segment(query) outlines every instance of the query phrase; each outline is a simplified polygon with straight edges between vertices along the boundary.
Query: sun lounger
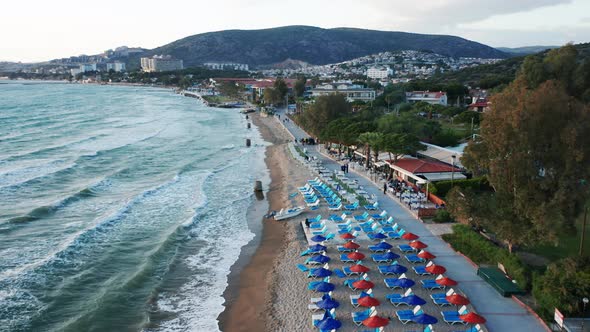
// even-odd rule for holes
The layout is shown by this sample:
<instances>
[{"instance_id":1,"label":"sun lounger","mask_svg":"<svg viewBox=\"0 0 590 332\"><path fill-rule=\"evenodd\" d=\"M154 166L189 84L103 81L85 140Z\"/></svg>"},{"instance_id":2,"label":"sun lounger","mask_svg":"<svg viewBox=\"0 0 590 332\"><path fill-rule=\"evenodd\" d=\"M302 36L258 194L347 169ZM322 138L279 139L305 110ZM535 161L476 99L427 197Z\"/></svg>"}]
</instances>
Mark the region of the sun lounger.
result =
<instances>
[{"instance_id":1,"label":"sun lounger","mask_svg":"<svg viewBox=\"0 0 590 332\"><path fill-rule=\"evenodd\" d=\"M357 290L353 285L354 282L358 281L363 279L369 281L369 278L367 274L365 272L364 274L359 277L361 278L352 279L348 279L344 281L344 285L348 287L353 290Z\"/></svg>"},{"instance_id":2,"label":"sun lounger","mask_svg":"<svg viewBox=\"0 0 590 332\"><path fill-rule=\"evenodd\" d=\"M406 297L413 294L413 292L411 288L408 288L404 294L399 294L395 293L386 295L386 299L391 300L393 305L395 301L398 301L405 297Z\"/></svg>"},{"instance_id":3,"label":"sun lounger","mask_svg":"<svg viewBox=\"0 0 590 332\"><path fill-rule=\"evenodd\" d=\"M423 313L421 306L417 305L414 309L410 310L400 310L396 312L396 314L401 323L405 325L406 324L411 321L414 317L419 315Z\"/></svg>"},{"instance_id":4,"label":"sun lounger","mask_svg":"<svg viewBox=\"0 0 590 332\"><path fill-rule=\"evenodd\" d=\"M443 319L446 323L451 325L458 324L465 324L467 323L462 320L461 320L459 316L463 315L468 313L466 306L462 306L458 311L441 311L441 316L442 314Z\"/></svg>"},{"instance_id":5,"label":"sun lounger","mask_svg":"<svg viewBox=\"0 0 590 332\"><path fill-rule=\"evenodd\" d=\"M386 258L387 254L372 254L371 257L374 262L379 263L388 263L394 260L395 259L388 259L387 256Z\"/></svg>"},{"instance_id":6,"label":"sun lounger","mask_svg":"<svg viewBox=\"0 0 590 332\"><path fill-rule=\"evenodd\" d=\"M347 276L358 275L361 273L359 272L355 272L350 270L350 267L346 266L345 265L342 269L343 271Z\"/></svg>"},{"instance_id":7,"label":"sun lounger","mask_svg":"<svg viewBox=\"0 0 590 332\"><path fill-rule=\"evenodd\" d=\"M329 219L335 222L341 222L345 221L345 220L347 216L344 214L343 214L339 216L335 214L331 214L333 215L330 215Z\"/></svg>"},{"instance_id":8,"label":"sun lounger","mask_svg":"<svg viewBox=\"0 0 590 332\"><path fill-rule=\"evenodd\" d=\"M367 296L372 296L372 289L367 290L369 291L363 291L359 294L354 294L349 296L350 298L351 304L354 306L352 307L357 307L359 306L358 301L361 298Z\"/></svg>"},{"instance_id":9,"label":"sun lounger","mask_svg":"<svg viewBox=\"0 0 590 332\"><path fill-rule=\"evenodd\" d=\"M365 230L369 239L373 241L379 241L383 240L387 238L387 236L385 233L377 232L376 233L377 228L375 225L375 229L370 229L369 231ZM375 235L380 234L385 235L385 237L378 237Z\"/></svg>"},{"instance_id":10,"label":"sun lounger","mask_svg":"<svg viewBox=\"0 0 590 332\"><path fill-rule=\"evenodd\" d=\"M409 260L407 261L413 264L422 263L426 262L425 261L425 259L418 257L417 254L408 254L410 255L405 255L406 260Z\"/></svg>"},{"instance_id":11,"label":"sun lounger","mask_svg":"<svg viewBox=\"0 0 590 332\"><path fill-rule=\"evenodd\" d=\"M298 269L299 269L303 272L308 272L309 270L306 266L301 264L297 264Z\"/></svg>"},{"instance_id":12,"label":"sun lounger","mask_svg":"<svg viewBox=\"0 0 590 332\"><path fill-rule=\"evenodd\" d=\"M358 201L354 202L353 204L345 205L344 208L349 211L353 211L357 209L359 206L359 205Z\"/></svg>"},{"instance_id":13,"label":"sun lounger","mask_svg":"<svg viewBox=\"0 0 590 332\"><path fill-rule=\"evenodd\" d=\"M398 249L403 252L413 252L417 250L407 244L400 244L402 245L398 245Z\"/></svg>"},{"instance_id":14,"label":"sun lounger","mask_svg":"<svg viewBox=\"0 0 590 332\"><path fill-rule=\"evenodd\" d=\"M342 270L340 269L335 269L334 268L333 273L340 278L345 278L346 276Z\"/></svg>"},{"instance_id":15,"label":"sun lounger","mask_svg":"<svg viewBox=\"0 0 590 332\"><path fill-rule=\"evenodd\" d=\"M367 220L368 217L369 219L369 215L368 212L365 211L363 214L354 216L354 218L356 221L361 222Z\"/></svg>"},{"instance_id":16,"label":"sun lounger","mask_svg":"<svg viewBox=\"0 0 590 332\"><path fill-rule=\"evenodd\" d=\"M310 223L310 224L309 228L312 229L321 229L326 226L325 225L323 222L313 222L315 223Z\"/></svg>"},{"instance_id":17,"label":"sun lounger","mask_svg":"<svg viewBox=\"0 0 590 332\"><path fill-rule=\"evenodd\" d=\"M370 216L375 220L381 220L385 219L386 215L387 217L387 213L384 209L380 214L374 214Z\"/></svg>"},{"instance_id":18,"label":"sun lounger","mask_svg":"<svg viewBox=\"0 0 590 332\"><path fill-rule=\"evenodd\" d=\"M347 254L341 254L340 256L340 260L345 263L352 263L357 262L353 259L350 259Z\"/></svg>"},{"instance_id":19,"label":"sun lounger","mask_svg":"<svg viewBox=\"0 0 590 332\"><path fill-rule=\"evenodd\" d=\"M366 205L363 207L367 210L376 210L380 207L379 206L378 202L376 202L370 205Z\"/></svg>"},{"instance_id":20,"label":"sun lounger","mask_svg":"<svg viewBox=\"0 0 590 332\"><path fill-rule=\"evenodd\" d=\"M355 312L351 313L352 318L354 323L358 326L362 326L362 321L370 317L375 311L375 306L360 312Z\"/></svg>"},{"instance_id":21,"label":"sun lounger","mask_svg":"<svg viewBox=\"0 0 590 332\"><path fill-rule=\"evenodd\" d=\"M426 272L426 267L427 267L434 264L431 260L427 265L418 266L414 266L413 269L416 274L424 276L425 275L430 275L432 274L427 271Z\"/></svg>"},{"instance_id":22,"label":"sun lounger","mask_svg":"<svg viewBox=\"0 0 590 332\"><path fill-rule=\"evenodd\" d=\"M399 265L397 264L391 264L389 265L379 265L378 268L379 272L384 275L395 275L400 274L405 272L398 273L400 272L397 271L399 271L397 267L394 267L394 265ZM404 268L403 271L408 270ZM394 261L394 263L397 263L397 261Z\"/></svg>"},{"instance_id":23,"label":"sun lounger","mask_svg":"<svg viewBox=\"0 0 590 332\"><path fill-rule=\"evenodd\" d=\"M353 249L349 249L342 246L338 246L337 249L339 252L344 253L348 253L354 251Z\"/></svg>"},{"instance_id":24,"label":"sun lounger","mask_svg":"<svg viewBox=\"0 0 590 332\"><path fill-rule=\"evenodd\" d=\"M445 287L436 283L437 282L433 279L424 279L426 280L421 280L421 282L423 286L424 289L430 289L428 290L437 289L444 289Z\"/></svg>"},{"instance_id":25,"label":"sun lounger","mask_svg":"<svg viewBox=\"0 0 590 332\"><path fill-rule=\"evenodd\" d=\"M300 254L300 256L315 255L321 254L324 252L320 250L316 250L308 249L304 251Z\"/></svg>"},{"instance_id":26,"label":"sun lounger","mask_svg":"<svg viewBox=\"0 0 590 332\"><path fill-rule=\"evenodd\" d=\"M322 282L328 282L330 281L330 277L325 277L325 278L321 280L317 280L311 281L308 283L308 290L313 290L316 285Z\"/></svg>"},{"instance_id":27,"label":"sun lounger","mask_svg":"<svg viewBox=\"0 0 590 332\"><path fill-rule=\"evenodd\" d=\"M335 309L332 309L322 314L316 314L312 315L312 324L314 327L318 325L320 323L319 322L328 317L331 317L335 319Z\"/></svg>"}]
</instances>

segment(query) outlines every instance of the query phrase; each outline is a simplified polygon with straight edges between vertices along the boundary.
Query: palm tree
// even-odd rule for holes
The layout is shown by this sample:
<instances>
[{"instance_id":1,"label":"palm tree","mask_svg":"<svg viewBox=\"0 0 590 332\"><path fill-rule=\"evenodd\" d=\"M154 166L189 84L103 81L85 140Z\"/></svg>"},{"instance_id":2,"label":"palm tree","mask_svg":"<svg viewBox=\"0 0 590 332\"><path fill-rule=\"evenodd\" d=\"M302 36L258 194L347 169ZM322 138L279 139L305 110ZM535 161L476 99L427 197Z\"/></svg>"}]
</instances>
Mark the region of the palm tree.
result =
<instances>
[{"instance_id":1,"label":"palm tree","mask_svg":"<svg viewBox=\"0 0 590 332\"><path fill-rule=\"evenodd\" d=\"M371 147L375 156L375 161L377 161L379 152L383 144L383 137L384 137L383 133L377 132L366 132L358 136L358 141L365 145L366 155L366 163L365 165L367 169L369 167L370 157Z\"/></svg>"}]
</instances>

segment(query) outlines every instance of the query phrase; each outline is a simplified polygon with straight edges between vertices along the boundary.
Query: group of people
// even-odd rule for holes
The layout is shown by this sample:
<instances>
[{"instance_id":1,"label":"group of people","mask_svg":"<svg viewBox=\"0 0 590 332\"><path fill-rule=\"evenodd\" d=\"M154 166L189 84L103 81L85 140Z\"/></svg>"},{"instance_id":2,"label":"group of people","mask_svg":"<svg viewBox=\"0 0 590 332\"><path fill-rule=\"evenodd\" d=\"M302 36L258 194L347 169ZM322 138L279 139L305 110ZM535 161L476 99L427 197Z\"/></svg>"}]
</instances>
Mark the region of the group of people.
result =
<instances>
[{"instance_id":1,"label":"group of people","mask_svg":"<svg viewBox=\"0 0 590 332\"><path fill-rule=\"evenodd\" d=\"M298 141L303 145L314 145L316 144L316 140L313 138L302 138Z\"/></svg>"}]
</instances>

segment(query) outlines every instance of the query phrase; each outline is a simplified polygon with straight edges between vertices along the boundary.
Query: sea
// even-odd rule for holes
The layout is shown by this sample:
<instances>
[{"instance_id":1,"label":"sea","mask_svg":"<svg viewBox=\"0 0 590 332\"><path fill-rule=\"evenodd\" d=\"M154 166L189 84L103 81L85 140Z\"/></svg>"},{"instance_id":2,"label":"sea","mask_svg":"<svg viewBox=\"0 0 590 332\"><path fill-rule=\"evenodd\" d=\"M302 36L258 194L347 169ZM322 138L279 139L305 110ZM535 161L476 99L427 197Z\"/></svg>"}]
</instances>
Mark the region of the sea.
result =
<instances>
[{"instance_id":1,"label":"sea","mask_svg":"<svg viewBox=\"0 0 590 332\"><path fill-rule=\"evenodd\" d=\"M265 143L254 126L248 130L246 118L235 109L209 108L196 99L181 96L168 89L145 87L94 85L21 81L0 81L0 331L219 331L217 317L224 309L223 293L227 286L229 270L238 259L242 247L252 241L259 229L260 219L250 220L248 212L257 201L253 194L254 181L260 180L267 186L269 177L264 161ZM252 139L252 148L245 147L246 138Z\"/></svg>"}]
</instances>

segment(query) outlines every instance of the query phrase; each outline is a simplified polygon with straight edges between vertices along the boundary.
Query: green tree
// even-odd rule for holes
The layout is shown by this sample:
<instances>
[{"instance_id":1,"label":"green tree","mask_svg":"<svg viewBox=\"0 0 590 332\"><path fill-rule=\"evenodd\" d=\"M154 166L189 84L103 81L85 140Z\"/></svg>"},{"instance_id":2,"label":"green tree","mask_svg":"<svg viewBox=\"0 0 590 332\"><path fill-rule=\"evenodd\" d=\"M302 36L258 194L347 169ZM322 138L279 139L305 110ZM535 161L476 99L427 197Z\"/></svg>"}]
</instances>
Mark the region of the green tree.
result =
<instances>
[{"instance_id":1,"label":"green tree","mask_svg":"<svg viewBox=\"0 0 590 332\"><path fill-rule=\"evenodd\" d=\"M321 96L316 99L314 104L297 117L297 119L304 129L317 137L321 136L321 133L331 121L350 114L352 110L350 103L348 103L343 95L337 94L332 95Z\"/></svg>"},{"instance_id":2,"label":"green tree","mask_svg":"<svg viewBox=\"0 0 590 332\"><path fill-rule=\"evenodd\" d=\"M366 132L359 135L358 141L365 145L366 159L366 167L369 168L371 149L375 157L375 161L379 160L378 159L379 151L382 148L384 136L383 133L377 132Z\"/></svg>"},{"instance_id":3,"label":"green tree","mask_svg":"<svg viewBox=\"0 0 590 332\"><path fill-rule=\"evenodd\" d=\"M302 97L304 94L307 81L306 77L304 76L299 76L297 80L294 85L294 92L296 97Z\"/></svg>"},{"instance_id":4,"label":"green tree","mask_svg":"<svg viewBox=\"0 0 590 332\"><path fill-rule=\"evenodd\" d=\"M285 81L281 78L277 78L274 83L273 87L276 92L276 96L277 100L275 100L275 103L282 103L282 102L285 98L288 92L288 87Z\"/></svg>"}]
</instances>

